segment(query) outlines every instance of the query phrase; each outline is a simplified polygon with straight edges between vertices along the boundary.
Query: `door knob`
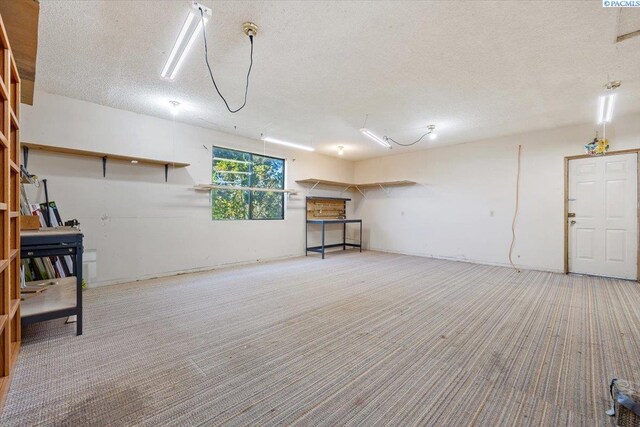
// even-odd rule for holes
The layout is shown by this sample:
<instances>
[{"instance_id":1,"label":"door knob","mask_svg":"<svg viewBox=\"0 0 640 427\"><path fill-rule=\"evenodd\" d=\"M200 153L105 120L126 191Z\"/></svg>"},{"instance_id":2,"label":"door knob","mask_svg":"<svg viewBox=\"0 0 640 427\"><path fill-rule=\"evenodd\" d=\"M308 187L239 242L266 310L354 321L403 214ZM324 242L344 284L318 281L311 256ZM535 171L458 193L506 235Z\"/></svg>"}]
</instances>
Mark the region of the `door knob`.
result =
<instances>
[{"instance_id":1,"label":"door knob","mask_svg":"<svg viewBox=\"0 0 640 427\"><path fill-rule=\"evenodd\" d=\"M577 221L573 220L571 221L570 222L571 226L572 225L576 224L576 222Z\"/></svg>"}]
</instances>

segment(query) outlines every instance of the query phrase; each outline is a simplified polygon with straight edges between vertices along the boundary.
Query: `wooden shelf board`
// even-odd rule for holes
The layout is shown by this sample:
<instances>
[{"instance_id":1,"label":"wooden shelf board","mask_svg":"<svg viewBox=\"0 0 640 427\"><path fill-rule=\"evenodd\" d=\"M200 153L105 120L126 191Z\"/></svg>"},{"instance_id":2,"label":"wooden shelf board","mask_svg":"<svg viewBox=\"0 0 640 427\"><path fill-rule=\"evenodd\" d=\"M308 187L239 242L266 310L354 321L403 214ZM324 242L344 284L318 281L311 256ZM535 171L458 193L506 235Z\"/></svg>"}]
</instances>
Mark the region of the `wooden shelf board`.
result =
<instances>
[{"instance_id":1,"label":"wooden shelf board","mask_svg":"<svg viewBox=\"0 0 640 427\"><path fill-rule=\"evenodd\" d=\"M10 114L12 125L15 127L13 128L19 129L20 127L19 122L15 113L11 108L10 110Z\"/></svg>"},{"instance_id":2,"label":"wooden shelf board","mask_svg":"<svg viewBox=\"0 0 640 427\"><path fill-rule=\"evenodd\" d=\"M20 167L12 160L10 160L10 166L12 170L18 173L20 172Z\"/></svg>"},{"instance_id":3,"label":"wooden shelf board","mask_svg":"<svg viewBox=\"0 0 640 427\"><path fill-rule=\"evenodd\" d=\"M13 373L13 367L15 364L20 351L20 341L13 341L11 344L11 351L10 349L11 355L11 370Z\"/></svg>"},{"instance_id":4,"label":"wooden shelf board","mask_svg":"<svg viewBox=\"0 0 640 427\"><path fill-rule=\"evenodd\" d=\"M340 187L346 190L355 191L359 189L370 189L391 187L406 186L416 185L417 182L405 180L381 182L367 183L362 183L362 184L342 182L310 178L308 179L298 180L295 182L302 184L322 185L329 186Z\"/></svg>"},{"instance_id":5,"label":"wooden shelf board","mask_svg":"<svg viewBox=\"0 0 640 427\"><path fill-rule=\"evenodd\" d=\"M352 187L356 184L334 181L317 179L313 178L309 178L309 179L298 180L295 182L302 184L324 185L331 186L348 187Z\"/></svg>"},{"instance_id":6,"label":"wooden shelf board","mask_svg":"<svg viewBox=\"0 0 640 427\"><path fill-rule=\"evenodd\" d=\"M228 186L213 184L199 184L195 186L194 185L194 189L204 191L209 191L212 189L235 190L251 191L266 192L275 192L293 194L297 194L296 190L282 189L276 189L253 187L246 187Z\"/></svg>"},{"instance_id":7,"label":"wooden shelf board","mask_svg":"<svg viewBox=\"0 0 640 427\"><path fill-rule=\"evenodd\" d=\"M4 271L9 265L10 261L6 259L0 259L0 272Z\"/></svg>"},{"instance_id":8,"label":"wooden shelf board","mask_svg":"<svg viewBox=\"0 0 640 427\"><path fill-rule=\"evenodd\" d=\"M20 305L20 299L12 299L10 302L10 307L9 318L12 319L15 315Z\"/></svg>"},{"instance_id":9,"label":"wooden shelf board","mask_svg":"<svg viewBox=\"0 0 640 427\"><path fill-rule=\"evenodd\" d=\"M15 218L21 215L20 214L18 211L17 211L10 211L10 218Z\"/></svg>"},{"instance_id":10,"label":"wooden shelf board","mask_svg":"<svg viewBox=\"0 0 640 427\"><path fill-rule=\"evenodd\" d=\"M0 1L0 13L6 20L6 27L7 35L11 42L11 47L17 69L21 79L21 88L22 102L33 106L33 86L36 75L36 64L38 41L38 27L40 6L38 1ZM29 83L30 90L25 95L25 83Z\"/></svg>"},{"instance_id":11,"label":"wooden shelf board","mask_svg":"<svg viewBox=\"0 0 640 427\"><path fill-rule=\"evenodd\" d=\"M83 150L65 147L60 147L26 142L22 142L20 146L28 148L31 150L40 150L64 154L76 155L80 156L102 158L106 157L109 160L130 161L128 162L134 161L141 163L157 165L168 165L176 167L186 167L191 165L189 163L177 162L169 160L154 159L122 155L111 153Z\"/></svg>"},{"instance_id":12,"label":"wooden shelf board","mask_svg":"<svg viewBox=\"0 0 640 427\"><path fill-rule=\"evenodd\" d=\"M9 99L9 94L3 80L1 78L0 80L0 95L3 99L8 101Z\"/></svg>"},{"instance_id":13,"label":"wooden shelf board","mask_svg":"<svg viewBox=\"0 0 640 427\"><path fill-rule=\"evenodd\" d=\"M6 211L8 207L7 203L0 203L0 211Z\"/></svg>"},{"instance_id":14,"label":"wooden shelf board","mask_svg":"<svg viewBox=\"0 0 640 427\"><path fill-rule=\"evenodd\" d=\"M412 181L404 180L398 181L380 182L361 184L356 184L357 187L362 189L373 188L388 187L407 186L416 185L416 182Z\"/></svg>"},{"instance_id":15,"label":"wooden shelf board","mask_svg":"<svg viewBox=\"0 0 640 427\"><path fill-rule=\"evenodd\" d=\"M20 83L20 78L17 65L13 53L10 57L10 73L19 85Z\"/></svg>"},{"instance_id":16,"label":"wooden shelf board","mask_svg":"<svg viewBox=\"0 0 640 427\"><path fill-rule=\"evenodd\" d=\"M0 134L0 142L4 147L8 148L8 141L4 134L1 131Z\"/></svg>"},{"instance_id":17,"label":"wooden shelf board","mask_svg":"<svg viewBox=\"0 0 640 427\"><path fill-rule=\"evenodd\" d=\"M50 282L54 281L57 284L46 286L46 290L33 296L26 297L21 306L21 317L23 318L38 314L69 308L76 308L76 289L77 285L75 277L60 278L53 280L43 281L39 281L40 283L45 282Z\"/></svg>"}]
</instances>

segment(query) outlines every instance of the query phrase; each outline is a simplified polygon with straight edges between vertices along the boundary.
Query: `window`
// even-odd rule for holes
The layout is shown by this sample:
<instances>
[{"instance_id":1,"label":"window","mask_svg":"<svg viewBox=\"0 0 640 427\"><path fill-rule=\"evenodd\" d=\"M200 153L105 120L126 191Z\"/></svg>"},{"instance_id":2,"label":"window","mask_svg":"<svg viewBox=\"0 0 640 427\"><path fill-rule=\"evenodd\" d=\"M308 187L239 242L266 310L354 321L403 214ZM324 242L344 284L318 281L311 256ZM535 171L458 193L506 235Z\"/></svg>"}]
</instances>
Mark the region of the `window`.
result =
<instances>
[{"instance_id":1,"label":"window","mask_svg":"<svg viewBox=\"0 0 640 427\"><path fill-rule=\"evenodd\" d=\"M284 190L285 160L241 151L223 148L214 146L212 152L212 183L223 186L262 189ZM212 220L263 220L284 219L284 195L282 191L231 189L213 189L211 192Z\"/></svg>"}]
</instances>

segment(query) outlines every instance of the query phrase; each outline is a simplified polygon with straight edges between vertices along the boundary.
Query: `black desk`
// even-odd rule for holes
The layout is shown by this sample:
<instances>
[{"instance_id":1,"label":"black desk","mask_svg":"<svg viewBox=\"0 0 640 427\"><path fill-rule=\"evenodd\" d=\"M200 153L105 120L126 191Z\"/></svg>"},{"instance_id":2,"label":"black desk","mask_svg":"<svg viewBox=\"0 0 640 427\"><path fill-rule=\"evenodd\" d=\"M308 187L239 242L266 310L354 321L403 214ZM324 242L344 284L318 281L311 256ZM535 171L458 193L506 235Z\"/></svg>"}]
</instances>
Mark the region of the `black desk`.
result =
<instances>
[{"instance_id":1,"label":"black desk","mask_svg":"<svg viewBox=\"0 0 640 427\"><path fill-rule=\"evenodd\" d=\"M24 230L21 234L21 259L55 256L72 256L73 262L73 275L76 279L76 300L75 307L58 308L35 313L22 317L22 325L77 315L76 329L77 335L82 335L82 268L83 242L83 235L79 230L69 227L50 228L33 231Z\"/></svg>"},{"instance_id":2,"label":"black desk","mask_svg":"<svg viewBox=\"0 0 640 427\"><path fill-rule=\"evenodd\" d=\"M360 248L360 253L362 250L362 219L329 219L325 220L318 219L314 220L306 220L306 228L305 241L306 251L305 255L308 255L308 251L321 253L323 260L325 257L325 249L337 247L341 247L342 246L345 251L347 246ZM343 224L343 239L342 243L330 244L325 243L325 224ZM322 244L319 246L308 247L308 228L309 224L318 224L322 226ZM358 244L350 243L346 243L346 224L350 223L358 223L360 226L360 238Z\"/></svg>"}]
</instances>

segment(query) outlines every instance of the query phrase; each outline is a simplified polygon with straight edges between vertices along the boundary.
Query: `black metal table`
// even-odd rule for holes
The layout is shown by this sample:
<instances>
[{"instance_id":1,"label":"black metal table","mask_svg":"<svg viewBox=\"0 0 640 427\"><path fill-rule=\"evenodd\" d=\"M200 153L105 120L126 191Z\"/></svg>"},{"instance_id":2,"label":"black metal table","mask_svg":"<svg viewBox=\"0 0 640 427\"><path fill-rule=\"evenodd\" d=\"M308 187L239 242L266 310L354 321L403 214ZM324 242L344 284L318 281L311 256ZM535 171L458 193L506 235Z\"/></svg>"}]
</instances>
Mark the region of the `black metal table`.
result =
<instances>
[{"instance_id":1,"label":"black metal table","mask_svg":"<svg viewBox=\"0 0 640 427\"><path fill-rule=\"evenodd\" d=\"M22 317L22 324L25 325L53 319L67 317L75 315L77 317L76 330L76 335L82 335L82 267L83 245L83 235L79 230L69 227L52 228L33 231L23 230L21 234L21 259L57 256L72 256L73 274L76 279L76 306L37 313Z\"/></svg>"},{"instance_id":2,"label":"black metal table","mask_svg":"<svg viewBox=\"0 0 640 427\"><path fill-rule=\"evenodd\" d=\"M360 248L360 252L362 252L362 219L328 219L324 220L320 219L306 220L306 226L305 241L306 251L305 255L308 255L308 251L319 253L322 255L323 260L325 257L325 251L327 248L342 247L345 251L347 246ZM330 244L326 244L325 239L325 224L343 224L343 239L342 243ZM308 229L309 224L318 224L322 226L322 244L319 246L308 247ZM359 223L360 227L360 236L358 244L346 242L346 223Z\"/></svg>"}]
</instances>

